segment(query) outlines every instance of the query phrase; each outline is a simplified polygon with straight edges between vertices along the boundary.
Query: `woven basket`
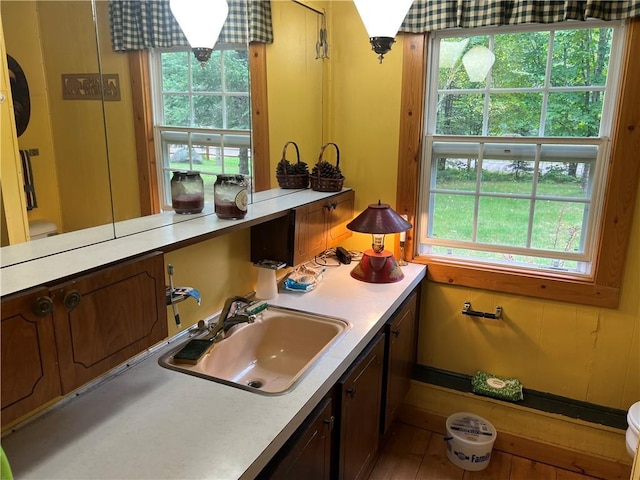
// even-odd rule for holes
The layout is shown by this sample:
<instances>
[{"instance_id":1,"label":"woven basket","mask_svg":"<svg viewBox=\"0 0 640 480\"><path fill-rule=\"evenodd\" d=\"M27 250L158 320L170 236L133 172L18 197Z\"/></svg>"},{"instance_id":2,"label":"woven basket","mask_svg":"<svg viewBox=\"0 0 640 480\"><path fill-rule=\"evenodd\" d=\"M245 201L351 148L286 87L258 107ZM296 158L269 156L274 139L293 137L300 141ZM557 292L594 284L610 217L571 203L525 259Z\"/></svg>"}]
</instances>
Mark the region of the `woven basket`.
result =
<instances>
[{"instance_id":1,"label":"woven basket","mask_svg":"<svg viewBox=\"0 0 640 480\"><path fill-rule=\"evenodd\" d=\"M300 156L298 147L295 142L289 141L283 146L282 158L279 163L283 164L283 170L285 173L280 175L276 175L280 188L287 189L304 189L308 187L309 183L309 174L296 174L294 175L286 173L286 153L288 145L292 144L295 148L297 157L297 163L300 163Z\"/></svg>"},{"instance_id":2,"label":"woven basket","mask_svg":"<svg viewBox=\"0 0 640 480\"><path fill-rule=\"evenodd\" d=\"M344 176L341 178L332 178L322 177L318 175L309 175L312 190L326 192L334 192L343 190ZM334 143L329 142L322 146L318 160L319 164L323 159L323 154L327 146L332 145L335 147L336 153L336 167L339 168L340 154L338 146Z\"/></svg>"}]
</instances>

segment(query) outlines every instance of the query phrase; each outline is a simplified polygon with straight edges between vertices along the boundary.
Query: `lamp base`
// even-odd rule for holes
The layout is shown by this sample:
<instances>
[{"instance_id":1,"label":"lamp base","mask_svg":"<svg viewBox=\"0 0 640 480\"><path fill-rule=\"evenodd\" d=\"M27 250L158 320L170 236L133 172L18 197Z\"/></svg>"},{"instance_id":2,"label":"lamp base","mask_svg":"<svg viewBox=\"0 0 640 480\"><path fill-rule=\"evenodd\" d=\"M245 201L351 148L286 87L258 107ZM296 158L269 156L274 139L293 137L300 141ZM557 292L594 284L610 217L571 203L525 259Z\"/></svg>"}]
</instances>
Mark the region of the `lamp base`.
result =
<instances>
[{"instance_id":1,"label":"lamp base","mask_svg":"<svg viewBox=\"0 0 640 480\"><path fill-rule=\"evenodd\" d=\"M381 253L376 253L370 249L363 253L361 260L352 270L350 274L354 278L358 280L370 283L394 283L403 279L404 275L390 251L385 250Z\"/></svg>"}]
</instances>

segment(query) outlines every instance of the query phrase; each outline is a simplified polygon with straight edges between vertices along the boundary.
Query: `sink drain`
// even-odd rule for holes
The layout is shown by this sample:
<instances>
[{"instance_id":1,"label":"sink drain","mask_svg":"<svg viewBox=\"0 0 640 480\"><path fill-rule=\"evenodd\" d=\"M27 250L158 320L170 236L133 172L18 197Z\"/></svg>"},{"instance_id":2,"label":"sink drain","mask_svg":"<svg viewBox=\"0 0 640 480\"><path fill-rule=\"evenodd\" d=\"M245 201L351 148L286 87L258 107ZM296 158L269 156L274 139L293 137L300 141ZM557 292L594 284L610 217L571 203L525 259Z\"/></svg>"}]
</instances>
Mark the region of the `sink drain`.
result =
<instances>
[{"instance_id":1,"label":"sink drain","mask_svg":"<svg viewBox=\"0 0 640 480\"><path fill-rule=\"evenodd\" d=\"M254 388L261 388L265 385L264 384L262 381L258 380L251 380L253 381L249 381L247 385Z\"/></svg>"}]
</instances>

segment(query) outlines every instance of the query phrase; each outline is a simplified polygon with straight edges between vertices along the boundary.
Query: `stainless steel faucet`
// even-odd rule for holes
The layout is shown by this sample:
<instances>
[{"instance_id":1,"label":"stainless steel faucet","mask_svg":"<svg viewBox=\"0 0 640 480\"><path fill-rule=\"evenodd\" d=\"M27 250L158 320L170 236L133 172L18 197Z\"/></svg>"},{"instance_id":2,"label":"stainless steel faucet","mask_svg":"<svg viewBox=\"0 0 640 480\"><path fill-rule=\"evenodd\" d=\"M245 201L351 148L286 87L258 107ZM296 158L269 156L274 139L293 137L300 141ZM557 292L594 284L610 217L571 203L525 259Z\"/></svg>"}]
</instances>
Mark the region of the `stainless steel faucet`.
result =
<instances>
[{"instance_id":1,"label":"stainless steel faucet","mask_svg":"<svg viewBox=\"0 0 640 480\"><path fill-rule=\"evenodd\" d=\"M243 323L253 323L255 319L255 315L250 315L237 308L230 317L230 316L232 306L236 303L241 303L247 305L251 302L245 298L240 296L235 296L227 299L224 304L222 311L217 322L207 337L212 338L215 342L221 339L217 338L221 332L225 333L233 326Z\"/></svg>"}]
</instances>

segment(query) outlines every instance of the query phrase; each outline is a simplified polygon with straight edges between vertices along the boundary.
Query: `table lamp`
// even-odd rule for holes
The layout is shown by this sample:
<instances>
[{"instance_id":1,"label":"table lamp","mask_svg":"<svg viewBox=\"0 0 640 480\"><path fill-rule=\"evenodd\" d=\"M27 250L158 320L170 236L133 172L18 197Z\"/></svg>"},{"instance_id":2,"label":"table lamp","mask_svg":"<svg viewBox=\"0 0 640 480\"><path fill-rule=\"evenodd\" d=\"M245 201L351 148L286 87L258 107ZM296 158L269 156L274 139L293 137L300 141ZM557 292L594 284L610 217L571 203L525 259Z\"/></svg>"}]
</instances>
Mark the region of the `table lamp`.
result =
<instances>
[{"instance_id":1,"label":"table lamp","mask_svg":"<svg viewBox=\"0 0 640 480\"><path fill-rule=\"evenodd\" d=\"M404 232L412 228L411 224L394 211L388 204L382 204L379 200L377 204L372 204L347 225L348 229L356 232L373 234L372 248L364 252L360 261L351 272L351 276L358 280L371 283L393 283L401 280L404 276L401 269L395 260L392 253L384 249L384 236L387 234Z\"/></svg>"}]
</instances>

